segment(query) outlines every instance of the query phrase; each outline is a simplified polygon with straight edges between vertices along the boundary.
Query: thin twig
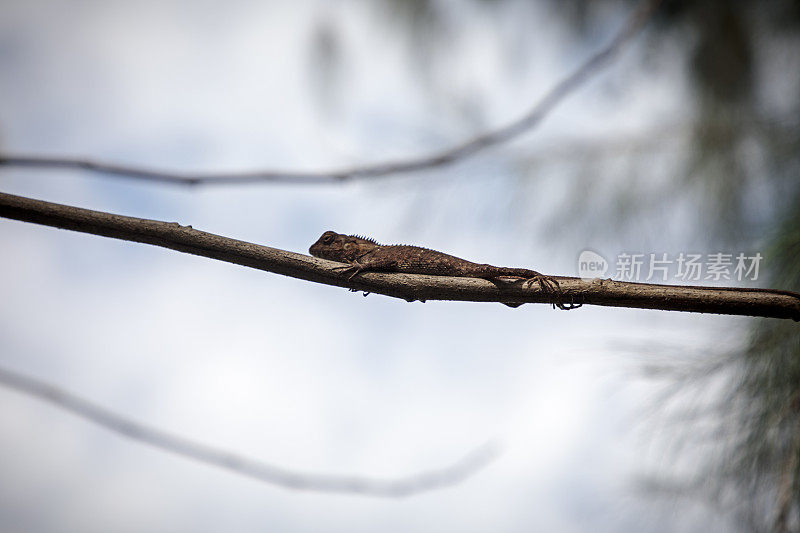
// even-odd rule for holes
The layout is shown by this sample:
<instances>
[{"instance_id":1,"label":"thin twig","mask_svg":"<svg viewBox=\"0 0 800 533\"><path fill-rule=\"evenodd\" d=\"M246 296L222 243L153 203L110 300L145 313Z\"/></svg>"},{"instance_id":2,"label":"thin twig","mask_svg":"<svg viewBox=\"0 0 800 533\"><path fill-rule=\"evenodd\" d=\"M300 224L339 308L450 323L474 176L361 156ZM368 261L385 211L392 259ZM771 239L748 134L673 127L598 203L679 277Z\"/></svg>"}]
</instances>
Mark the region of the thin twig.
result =
<instances>
[{"instance_id":1,"label":"thin twig","mask_svg":"<svg viewBox=\"0 0 800 533\"><path fill-rule=\"evenodd\" d=\"M364 477L311 474L285 469L200 443L135 422L53 385L0 367L0 385L10 388L48 402L118 434L182 456L219 467L271 484L290 489L387 497L402 497L457 484L492 460L499 453L494 445L488 444L475 450L457 462L445 468L427 471L411 476L395 479L379 479Z\"/></svg>"},{"instance_id":2,"label":"thin twig","mask_svg":"<svg viewBox=\"0 0 800 533\"><path fill-rule=\"evenodd\" d=\"M448 300L510 303L552 303L552 293L542 291L536 284L529 286L521 282L496 282L475 278L389 273L363 273L353 278L341 270L341 264L305 255L220 236L173 223L123 216L0 193L0 217L24 221L129 241L145 243L310 281L410 300ZM602 280L584 281L577 277L555 276L560 285L560 297L566 303L767 317L800 319L800 294L788 291L765 289L663 285Z\"/></svg>"},{"instance_id":3,"label":"thin twig","mask_svg":"<svg viewBox=\"0 0 800 533\"><path fill-rule=\"evenodd\" d=\"M403 173L410 173L442 166L464 159L478 152L505 142L537 126L558 104L575 91L622 49L624 45L644 27L662 0L644 0L632 14L626 23L608 44L589 58L574 71L554 86L524 115L511 123L493 131L487 132L448 149L414 159L393 161L330 171L276 171L270 170L242 172L192 174L171 172L74 157L66 157L10 154L0 155L0 165L20 167L76 169L100 173L106 175L184 185L219 184L238 184L262 182L316 183L337 182L360 178L374 178Z\"/></svg>"}]
</instances>

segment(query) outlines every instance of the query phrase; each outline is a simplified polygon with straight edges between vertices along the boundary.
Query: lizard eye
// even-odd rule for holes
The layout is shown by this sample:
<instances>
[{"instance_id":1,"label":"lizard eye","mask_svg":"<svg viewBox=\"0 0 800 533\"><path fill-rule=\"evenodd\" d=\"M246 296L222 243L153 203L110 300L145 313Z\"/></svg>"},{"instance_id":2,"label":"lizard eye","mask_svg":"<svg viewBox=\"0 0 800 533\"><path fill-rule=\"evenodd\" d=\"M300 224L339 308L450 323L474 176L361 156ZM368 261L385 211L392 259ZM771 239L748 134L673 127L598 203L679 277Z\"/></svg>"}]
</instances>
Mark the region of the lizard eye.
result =
<instances>
[{"instance_id":1,"label":"lizard eye","mask_svg":"<svg viewBox=\"0 0 800 533\"><path fill-rule=\"evenodd\" d=\"M327 234L323 236L322 241L323 244L328 245L332 244L335 238L336 237L332 234Z\"/></svg>"}]
</instances>

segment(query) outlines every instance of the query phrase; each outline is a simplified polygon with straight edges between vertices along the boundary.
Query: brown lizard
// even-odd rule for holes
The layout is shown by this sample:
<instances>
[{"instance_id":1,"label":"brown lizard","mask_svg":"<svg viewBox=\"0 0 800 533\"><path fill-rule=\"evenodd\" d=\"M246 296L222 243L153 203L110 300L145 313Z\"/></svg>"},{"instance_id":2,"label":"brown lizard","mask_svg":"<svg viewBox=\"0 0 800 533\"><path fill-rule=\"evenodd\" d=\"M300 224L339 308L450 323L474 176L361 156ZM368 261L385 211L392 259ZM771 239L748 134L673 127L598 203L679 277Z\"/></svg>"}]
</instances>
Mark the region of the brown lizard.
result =
<instances>
[{"instance_id":1,"label":"brown lizard","mask_svg":"<svg viewBox=\"0 0 800 533\"><path fill-rule=\"evenodd\" d=\"M582 304L566 304L560 301L560 289L557 280L533 270L522 268L500 267L487 264L479 264L441 252L421 247L408 245L383 245L372 239L358 236L340 234L333 231L326 231L309 249L310 254L316 257L348 264L340 268L351 273L350 278L362 272L370 271L383 272L390 272L490 279L505 277L524 278L528 287L537 282L543 291L553 296L553 306L566 310L578 307ZM517 304L506 304L513 307Z\"/></svg>"}]
</instances>

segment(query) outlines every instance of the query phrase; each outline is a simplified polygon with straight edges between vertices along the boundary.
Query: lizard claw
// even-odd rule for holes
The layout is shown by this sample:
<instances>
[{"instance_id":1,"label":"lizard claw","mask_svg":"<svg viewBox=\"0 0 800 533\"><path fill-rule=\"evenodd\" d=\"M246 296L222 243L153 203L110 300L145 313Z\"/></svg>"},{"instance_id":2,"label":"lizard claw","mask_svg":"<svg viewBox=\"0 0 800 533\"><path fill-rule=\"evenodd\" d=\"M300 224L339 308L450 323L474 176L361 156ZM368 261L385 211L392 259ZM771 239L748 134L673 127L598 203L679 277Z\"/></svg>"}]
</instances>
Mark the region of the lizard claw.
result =
<instances>
[{"instance_id":1,"label":"lizard claw","mask_svg":"<svg viewBox=\"0 0 800 533\"><path fill-rule=\"evenodd\" d=\"M554 279L538 273L537 275L526 280L527 287L530 288L534 283L538 283L542 291L543 292L551 295L553 299L551 304L554 309L557 308L563 310L571 310L582 306L582 304L575 304L574 302L566 303L563 302L563 295L558 281Z\"/></svg>"},{"instance_id":2,"label":"lizard claw","mask_svg":"<svg viewBox=\"0 0 800 533\"><path fill-rule=\"evenodd\" d=\"M349 281L363 270L365 268L360 264L356 262L351 264L331 268L334 270L342 270L342 274L346 274L350 271L350 274L347 279Z\"/></svg>"}]
</instances>

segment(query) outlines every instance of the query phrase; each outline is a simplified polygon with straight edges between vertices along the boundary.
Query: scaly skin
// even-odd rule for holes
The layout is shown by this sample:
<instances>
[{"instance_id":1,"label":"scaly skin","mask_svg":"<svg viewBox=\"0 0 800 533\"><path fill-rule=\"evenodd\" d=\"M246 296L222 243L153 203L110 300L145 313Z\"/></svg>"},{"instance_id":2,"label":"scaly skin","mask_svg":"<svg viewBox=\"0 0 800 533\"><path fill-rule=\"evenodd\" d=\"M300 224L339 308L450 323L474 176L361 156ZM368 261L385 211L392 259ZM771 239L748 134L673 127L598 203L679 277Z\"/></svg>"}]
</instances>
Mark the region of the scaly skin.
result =
<instances>
[{"instance_id":1,"label":"scaly skin","mask_svg":"<svg viewBox=\"0 0 800 533\"><path fill-rule=\"evenodd\" d=\"M342 269L351 272L351 277L365 271L390 272L490 279L501 277L512 277L526 279L529 286L534 283L538 283L542 290L556 297L561 293L556 280L533 270L521 268L499 267L487 264L480 264L437 251L421 247L406 245L382 245L371 239L358 236L344 235L331 231L327 231L308 249L312 256L348 264ZM553 305L565 310L581 306L554 301Z\"/></svg>"}]
</instances>

